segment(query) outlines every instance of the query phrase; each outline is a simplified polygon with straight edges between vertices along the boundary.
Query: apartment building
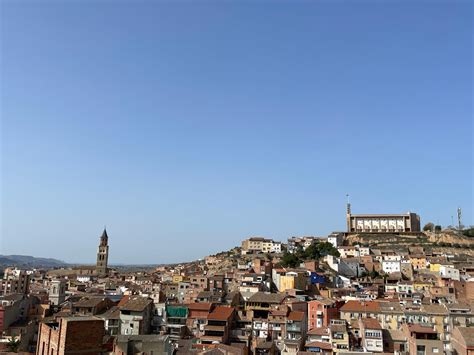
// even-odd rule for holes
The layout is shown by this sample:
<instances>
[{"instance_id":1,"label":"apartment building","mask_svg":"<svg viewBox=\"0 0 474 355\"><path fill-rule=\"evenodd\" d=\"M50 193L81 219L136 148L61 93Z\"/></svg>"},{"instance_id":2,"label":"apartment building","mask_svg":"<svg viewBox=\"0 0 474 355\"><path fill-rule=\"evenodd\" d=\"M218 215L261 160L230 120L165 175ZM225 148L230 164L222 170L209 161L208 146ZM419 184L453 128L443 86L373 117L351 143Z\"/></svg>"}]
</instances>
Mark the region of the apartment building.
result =
<instances>
[{"instance_id":1,"label":"apartment building","mask_svg":"<svg viewBox=\"0 0 474 355\"><path fill-rule=\"evenodd\" d=\"M139 296L132 296L125 302L119 306L120 312L120 330L122 335L136 335L149 334L151 331L151 323L154 305L152 299L150 298Z\"/></svg>"},{"instance_id":2,"label":"apartment building","mask_svg":"<svg viewBox=\"0 0 474 355\"><path fill-rule=\"evenodd\" d=\"M242 254L273 253L281 253L281 246L282 246L281 242L276 242L271 239L266 238L262 237L252 237L242 241L241 248Z\"/></svg>"},{"instance_id":3,"label":"apartment building","mask_svg":"<svg viewBox=\"0 0 474 355\"><path fill-rule=\"evenodd\" d=\"M343 302L338 301L328 298L321 297L321 298L313 300L307 301L308 309L308 330L316 328L324 328L329 326L332 319L339 319L339 308L342 306Z\"/></svg>"},{"instance_id":4,"label":"apartment building","mask_svg":"<svg viewBox=\"0 0 474 355\"><path fill-rule=\"evenodd\" d=\"M22 270L16 269L6 269L2 280L0 280L0 296L12 294L27 294L28 292L30 280L30 275L26 272Z\"/></svg>"},{"instance_id":5,"label":"apartment building","mask_svg":"<svg viewBox=\"0 0 474 355\"><path fill-rule=\"evenodd\" d=\"M380 353L384 351L383 341L383 337L382 328L378 320L371 318L364 318L359 320L359 324L361 332L362 344L364 351L373 352L378 352Z\"/></svg>"},{"instance_id":6,"label":"apartment building","mask_svg":"<svg viewBox=\"0 0 474 355\"><path fill-rule=\"evenodd\" d=\"M408 340L408 351L410 355L421 355L419 354L427 355L444 354L444 349L443 342L440 338L439 334L434 328L416 324L402 324L402 330L407 338Z\"/></svg>"}]
</instances>

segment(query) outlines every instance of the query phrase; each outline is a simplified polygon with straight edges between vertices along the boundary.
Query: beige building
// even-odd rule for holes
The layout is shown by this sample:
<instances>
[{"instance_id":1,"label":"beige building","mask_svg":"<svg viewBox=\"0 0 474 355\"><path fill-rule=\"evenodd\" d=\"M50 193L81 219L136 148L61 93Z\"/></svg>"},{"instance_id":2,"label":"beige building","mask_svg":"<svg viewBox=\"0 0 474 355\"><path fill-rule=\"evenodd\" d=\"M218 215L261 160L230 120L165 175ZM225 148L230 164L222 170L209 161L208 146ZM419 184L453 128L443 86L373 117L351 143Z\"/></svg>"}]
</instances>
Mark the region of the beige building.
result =
<instances>
[{"instance_id":1,"label":"beige building","mask_svg":"<svg viewBox=\"0 0 474 355\"><path fill-rule=\"evenodd\" d=\"M420 217L415 213L409 212L405 214L352 214L349 207L346 219L347 217L347 232L352 233L388 233L411 232L420 232Z\"/></svg>"},{"instance_id":2,"label":"beige building","mask_svg":"<svg viewBox=\"0 0 474 355\"><path fill-rule=\"evenodd\" d=\"M444 351L443 341L440 339L439 335L435 329L428 327L416 324L402 324L402 330L404 334L408 341L408 351L409 355L415 355L422 354L429 355L442 354Z\"/></svg>"},{"instance_id":3,"label":"beige building","mask_svg":"<svg viewBox=\"0 0 474 355\"><path fill-rule=\"evenodd\" d=\"M460 355L474 355L474 327L455 327L452 332L451 343L452 353Z\"/></svg>"},{"instance_id":4,"label":"beige building","mask_svg":"<svg viewBox=\"0 0 474 355\"><path fill-rule=\"evenodd\" d=\"M275 242L271 239L260 237L252 237L243 241L242 242L242 253L270 253L275 252L274 244L279 244L281 250L281 243Z\"/></svg>"}]
</instances>

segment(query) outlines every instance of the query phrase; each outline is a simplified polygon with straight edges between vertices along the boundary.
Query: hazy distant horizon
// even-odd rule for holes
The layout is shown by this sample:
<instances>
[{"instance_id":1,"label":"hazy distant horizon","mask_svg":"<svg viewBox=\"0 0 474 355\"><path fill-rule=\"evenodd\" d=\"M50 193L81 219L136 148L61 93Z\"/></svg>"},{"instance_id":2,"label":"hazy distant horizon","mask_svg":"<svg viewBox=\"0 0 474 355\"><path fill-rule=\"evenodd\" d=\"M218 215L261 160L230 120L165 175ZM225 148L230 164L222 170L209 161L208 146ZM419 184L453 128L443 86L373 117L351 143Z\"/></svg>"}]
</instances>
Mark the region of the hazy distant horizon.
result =
<instances>
[{"instance_id":1,"label":"hazy distant horizon","mask_svg":"<svg viewBox=\"0 0 474 355\"><path fill-rule=\"evenodd\" d=\"M294 235L322 235L345 230L346 194L350 194L353 213L419 213L422 225L429 221L446 226L456 220L456 208L462 207L464 225L473 224L472 25L472 5L467 2L355 2L132 2L23 2L5 1L0 4L2 29L1 72L1 221L0 254L44 255L70 262L94 263L100 235L105 224L109 233L110 263L155 264L190 261L233 247L249 236L261 235L283 241Z\"/></svg>"}]
</instances>

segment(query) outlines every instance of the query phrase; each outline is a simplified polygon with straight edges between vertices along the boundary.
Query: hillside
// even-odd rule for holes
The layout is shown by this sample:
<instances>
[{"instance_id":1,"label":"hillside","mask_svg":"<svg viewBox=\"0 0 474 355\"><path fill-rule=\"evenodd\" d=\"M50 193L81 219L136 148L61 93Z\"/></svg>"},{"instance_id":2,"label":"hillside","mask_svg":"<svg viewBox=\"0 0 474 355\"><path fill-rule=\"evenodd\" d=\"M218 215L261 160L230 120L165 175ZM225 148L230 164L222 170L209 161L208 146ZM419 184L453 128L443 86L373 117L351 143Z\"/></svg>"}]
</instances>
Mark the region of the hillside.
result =
<instances>
[{"instance_id":1,"label":"hillside","mask_svg":"<svg viewBox=\"0 0 474 355\"><path fill-rule=\"evenodd\" d=\"M378 235L372 234L357 234L351 235L346 238L346 243L349 245L360 244L366 246L376 246L382 248L389 248L406 247L414 245L420 245L432 248L442 248L459 249L468 254L474 254L474 238L466 236L456 231L447 230L438 233L430 232L425 232L414 235L407 235L385 234Z\"/></svg>"},{"instance_id":2,"label":"hillside","mask_svg":"<svg viewBox=\"0 0 474 355\"><path fill-rule=\"evenodd\" d=\"M35 268L43 267L47 268L58 267L67 265L67 263L63 261L51 258L45 258L29 256L21 255L0 255L0 266L3 267L13 266L20 267L37 267Z\"/></svg>"}]
</instances>

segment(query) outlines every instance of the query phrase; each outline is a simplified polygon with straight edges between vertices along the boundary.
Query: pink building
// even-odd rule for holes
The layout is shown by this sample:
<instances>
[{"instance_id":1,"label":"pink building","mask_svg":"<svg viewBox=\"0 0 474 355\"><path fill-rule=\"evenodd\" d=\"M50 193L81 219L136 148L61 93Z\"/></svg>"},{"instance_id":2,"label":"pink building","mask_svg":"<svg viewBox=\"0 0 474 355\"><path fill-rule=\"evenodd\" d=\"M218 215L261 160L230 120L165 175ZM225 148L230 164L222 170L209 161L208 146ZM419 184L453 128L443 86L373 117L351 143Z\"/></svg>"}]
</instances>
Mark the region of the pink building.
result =
<instances>
[{"instance_id":1,"label":"pink building","mask_svg":"<svg viewBox=\"0 0 474 355\"><path fill-rule=\"evenodd\" d=\"M316 300L308 301L308 330L316 328L320 328L329 326L331 319L339 319L339 309L342 305L341 302L334 301L328 298L322 298Z\"/></svg>"}]
</instances>

